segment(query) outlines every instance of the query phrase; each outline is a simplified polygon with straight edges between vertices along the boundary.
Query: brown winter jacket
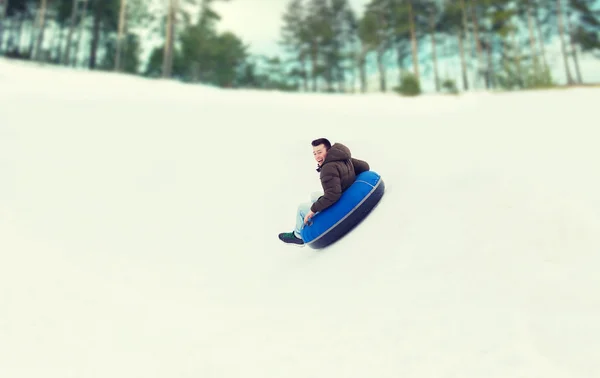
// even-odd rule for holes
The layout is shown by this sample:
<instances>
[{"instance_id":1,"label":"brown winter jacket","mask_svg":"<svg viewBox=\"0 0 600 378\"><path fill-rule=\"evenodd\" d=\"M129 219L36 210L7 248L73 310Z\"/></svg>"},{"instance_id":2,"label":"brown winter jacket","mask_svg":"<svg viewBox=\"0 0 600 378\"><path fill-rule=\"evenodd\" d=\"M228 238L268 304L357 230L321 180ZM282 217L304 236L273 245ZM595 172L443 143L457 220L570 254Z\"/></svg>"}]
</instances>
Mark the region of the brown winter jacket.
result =
<instances>
[{"instance_id":1,"label":"brown winter jacket","mask_svg":"<svg viewBox=\"0 0 600 378\"><path fill-rule=\"evenodd\" d=\"M353 158L352 159L350 150L344 144L336 143L329 149L325 160L321 166L317 170L320 174L320 178L324 194L311 206L311 210L316 213L322 211L335 203L340 198L341 194L353 184L357 175L370 169L368 162Z\"/></svg>"}]
</instances>

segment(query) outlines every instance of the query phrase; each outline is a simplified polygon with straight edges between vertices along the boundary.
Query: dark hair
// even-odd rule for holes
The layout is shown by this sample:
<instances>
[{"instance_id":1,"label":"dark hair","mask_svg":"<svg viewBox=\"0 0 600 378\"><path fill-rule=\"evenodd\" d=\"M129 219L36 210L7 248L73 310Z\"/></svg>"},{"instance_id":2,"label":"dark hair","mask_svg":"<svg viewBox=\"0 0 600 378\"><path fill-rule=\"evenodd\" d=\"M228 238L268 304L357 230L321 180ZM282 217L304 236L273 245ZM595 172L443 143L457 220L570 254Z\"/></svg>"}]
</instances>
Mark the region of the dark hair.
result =
<instances>
[{"instance_id":1,"label":"dark hair","mask_svg":"<svg viewBox=\"0 0 600 378\"><path fill-rule=\"evenodd\" d=\"M314 148L315 147L322 144L325 145L326 150L328 150L331 148L331 144L329 140L325 138L320 138L312 141L311 144Z\"/></svg>"}]
</instances>

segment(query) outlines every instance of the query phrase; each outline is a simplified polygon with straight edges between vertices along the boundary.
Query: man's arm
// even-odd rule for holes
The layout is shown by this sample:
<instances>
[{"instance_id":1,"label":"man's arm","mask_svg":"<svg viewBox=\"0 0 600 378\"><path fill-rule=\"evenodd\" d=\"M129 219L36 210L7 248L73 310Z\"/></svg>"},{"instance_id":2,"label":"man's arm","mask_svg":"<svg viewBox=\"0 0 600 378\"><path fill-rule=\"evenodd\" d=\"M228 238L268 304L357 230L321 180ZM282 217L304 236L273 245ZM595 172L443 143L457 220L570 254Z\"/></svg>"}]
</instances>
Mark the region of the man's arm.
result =
<instances>
[{"instance_id":1,"label":"man's arm","mask_svg":"<svg viewBox=\"0 0 600 378\"><path fill-rule=\"evenodd\" d=\"M354 166L355 174L357 175L363 172L371 170L369 164L365 161L353 158L352 157L352 162Z\"/></svg>"},{"instance_id":2,"label":"man's arm","mask_svg":"<svg viewBox=\"0 0 600 378\"><path fill-rule=\"evenodd\" d=\"M333 167L326 166L321 172L320 178L323 189L324 195L319 198L311 207L311 211L315 213L322 211L337 202L341 196L342 192L340 175L337 169Z\"/></svg>"}]
</instances>

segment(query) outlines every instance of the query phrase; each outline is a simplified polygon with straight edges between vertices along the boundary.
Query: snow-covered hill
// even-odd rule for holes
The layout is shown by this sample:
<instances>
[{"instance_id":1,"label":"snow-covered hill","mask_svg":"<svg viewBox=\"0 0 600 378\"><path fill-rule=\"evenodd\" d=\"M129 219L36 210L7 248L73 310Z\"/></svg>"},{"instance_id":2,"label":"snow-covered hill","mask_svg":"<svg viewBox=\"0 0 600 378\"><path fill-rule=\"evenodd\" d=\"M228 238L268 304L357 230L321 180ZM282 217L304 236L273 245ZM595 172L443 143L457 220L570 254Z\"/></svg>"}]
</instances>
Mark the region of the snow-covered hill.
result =
<instances>
[{"instance_id":1,"label":"snow-covered hill","mask_svg":"<svg viewBox=\"0 0 600 378\"><path fill-rule=\"evenodd\" d=\"M402 98L392 95L346 96L230 91L100 73L76 72L0 60L0 376L8 378L134 378L240 377L441 378L460 377L595 378L600 376L600 275L600 190L597 105L600 89L592 89ZM348 145L356 157L367 160L386 182L387 191L379 206L355 231L326 250L283 246L276 234L293 229L296 206L320 188L309 141L320 136Z\"/></svg>"}]
</instances>

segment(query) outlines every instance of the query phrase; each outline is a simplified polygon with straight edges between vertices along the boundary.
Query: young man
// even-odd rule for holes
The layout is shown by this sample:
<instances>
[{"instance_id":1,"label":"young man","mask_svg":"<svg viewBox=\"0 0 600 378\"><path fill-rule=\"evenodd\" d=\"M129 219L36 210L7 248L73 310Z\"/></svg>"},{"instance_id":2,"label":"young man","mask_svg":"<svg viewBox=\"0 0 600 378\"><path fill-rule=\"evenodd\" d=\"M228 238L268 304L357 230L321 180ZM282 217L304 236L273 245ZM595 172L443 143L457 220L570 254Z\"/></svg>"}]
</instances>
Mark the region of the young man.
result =
<instances>
[{"instance_id":1,"label":"young man","mask_svg":"<svg viewBox=\"0 0 600 378\"><path fill-rule=\"evenodd\" d=\"M331 206L338 201L342 193L350 187L354 182L357 175L370 169L369 164L365 161L353 158L349 149L345 145L338 143L333 145L325 138L320 138L312 141L314 159L318 162L316 171L320 173L320 179L323 191L322 193L316 192L311 195L311 202L300 204L297 209L296 224L294 231L286 233L279 234L279 239L286 243L291 243L301 245L305 244L301 237L301 230L315 214L324 210Z\"/></svg>"}]
</instances>

